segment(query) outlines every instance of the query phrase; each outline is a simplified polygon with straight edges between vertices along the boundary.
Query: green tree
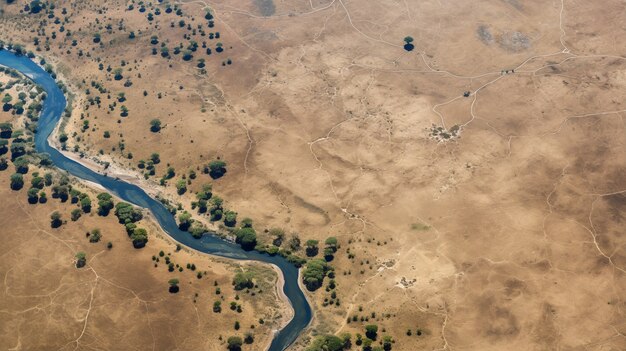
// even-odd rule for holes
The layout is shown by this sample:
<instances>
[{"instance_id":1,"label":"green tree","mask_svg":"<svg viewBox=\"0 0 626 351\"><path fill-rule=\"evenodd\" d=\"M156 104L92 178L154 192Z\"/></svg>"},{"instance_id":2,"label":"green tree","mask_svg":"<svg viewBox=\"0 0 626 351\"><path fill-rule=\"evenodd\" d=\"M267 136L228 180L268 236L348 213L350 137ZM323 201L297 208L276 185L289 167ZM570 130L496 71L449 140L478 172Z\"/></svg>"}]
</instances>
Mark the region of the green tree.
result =
<instances>
[{"instance_id":1,"label":"green tree","mask_svg":"<svg viewBox=\"0 0 626 351\"><path fill-rule=\"evenodd\" d=\"M248 344L252 344L254 341L254 335L253 333L248 331L244 335L244 343Z\"/></svg>"},{"instance_id":2,"label":"green tree","mask_svg":"<svg viewBox=\"0 0 626 351\"><path fill-rule=\"evenodd\" d=\"M252 278L252 274L250 272L244 271L240 271L235 274L235 275L233 279L232 284L233 285L235 290L242 290L248 288L252 288L254 285Z\"/></svg>"},{"instance_id":3,"label":"green tree","mask_svg":"<svg viewBox=\"0 0 626 351\"><path fill-rule=\"evenodd\" d=\"M173 278L168 281L169 287L169 292L172 293L177 293L179 290L178 283L179 285L179 281L177 278Z\"/></svg>"},{"instance_id":4,"label":"green tree","mask_svg":"<svg viewBox=\"0 0 626 351\"><path fill-rule=\"evenodd\" d=\"M334 335L320 335L315 338L310 346L305 351L344 351L344 344L342 339Z\"/></svg>"},{"instance_id":5,"label":"green tree","mask_svg":"<svg viewBox=\"0 0 626 351\"><path fill-rule=\"evenodd\" d=\"M42 189L43 189L44 185L44 180L43 178L38 176L34 176L31 180L31 185L33 188Z\"/></svg>"},{"instance_id":6,"label":"green tree","mask_svg":"<svg viewBox=\"0 0 626 351\"><path fill-rule=\"evenodd\" d=\"M159 164L160 162L160 155L157 153L152 153L150 157L151 161L155 164Z\"/></svg>"},{"instance_id":7,"label":"green tree","mask_svg":"<svg viewBox=\"0 0 626 351\"><path fill-rule=\"evenodd\" d=\"M307 240L305 244L306 248L306 252L307 256L312 257L316 256L318 254L319 250L318 246L319 242L319 241L311 239Z\"/></svg>"},{"instance_id":8,"label":"green tree","mask_svg":"<svg viewBox=\"0 0 626 351\"><path fill-rule=\"evenodd\" d=\"M216 161L211 161L209 164L209 175L214 179L216 179L222 177L226 172L226 162L225 162L221 160L214 160Z\"/></svg>"},{"instance_id":9,"label":"green tree","mask_svg":"<svg viewBox=\"0 0 626 351\"><path fill-rule=\"evenodd\" d=\"M148 234L146 230L142 228L135 228L132 233L130 237L132 241L135 248L140 248L144 247L148 240Z\"/></svg>"},{"instance_id":10,"label":"green tree","mask_svg":"<svg viewBox=\"0 0 626 351\"><path fill-rule=\"evenodd\" d=\"M142 219L143 217L141 210L136 208L129 203L123 202L118 202L115 206L115 214L118 218L119 223L123 224L132 223L136 222Z\"/></svg>"},{"instance_id":11,"label":"green tree","mask_svg":"<svg viewBox=\"0 0 626 351\"><path fill-rule=\"evenodd\" d=\"M101 233L99 229L93 229L90 233L89 237L89 241L92 243L96 243L100 241L101 237Z\"/></svg>"},{"instance_id":12,"label":"green tree","mask_svg":"<svg viewBox=\"0 0 626 351\"><path fill-rule=\"evenodd\" d=\"M388 351L392 350L393 339L389 336L383 336L382 341L383 346L383 350Z\"/></svg>"},{"instance_id":13,"label":"green tree","mask_svg":"<svg viewBox=\"0 0 626 351\"><path fill-rule=\"evenodd\" d=\"M236 236L236 242L239 243L244 250L253 250L256 245L256 232L253 228L249 227L241 227L235 232Z\"/></svg>"},{"instance_id":14,"label":"green tree","mask_svg":"<svg viewBox=\"0 0 626 351\"><path fill-rule=\"evenodd\" d=\"M76 262L76 266L77 268L81 268L85 266L86 264L86 253L82 252L77 252L75 256Z\"/></svg>"},{"instance_id":15,"label":"green tree","mask_svg":"<svg viewBox=\"0 0 626 351\"><path fill-rule=\"evenodd\" d=\"M23 177L21 173L16 173L10 176L10 188L13 190L19 190L23 187L24 183Z\"/></svg>"},{"instance_id":16,"label":"green tree","mask_svg":"<svg viewBox=\"0 0 626 351\"><path fill-rule=\"evenodd\" d=\"M404 45L404 49L407 51L411 51L414 49L414 45L411 43L415 40L410 36L406 36L404 39L405 44Z\"/></svg>"},{"instance_id":17,"label":"green tree","mask_svg":"<svg viewBox=\"0 0 626 351\"><path fill-rule=\"evenodd\" d=\"M120 114L121 117L127 117L129 112L129 109L124 105L123 104L120 108L121 113Z\"/></svg>"},{"instance_id":18,"label":"green tree","mask_svg":"<svg viewBox=\"0 0 626 351\"><path fill-rule=\"evenodd\" d=\"M368 325L366 325L365 328L366 332L365 333L366 337L372 340L376 340L377 337L378 327L379 326L372 324Z\"/></svg>"},{"instance_id":19,"label":"green tree","mask_svg":"<svg viewBox=\"0 0 626 351\"><path fill-rule=\"evenodd\" d=\"M179 229L180 229L184 231L190 230L189 229L193 221L192 217L190 213L186 211L182 212L184 213L179 214L178 218L179 222Z\"/></svg>"},{"instance_id":20,"label":"green tree","mask_svg":"<svg viewBox=\"0 0 626 351\"><path fill-rule=\"evenodd\" d=\"M57 211L55 211L50 215L51 223L51 227L53 228L57 228L61 226L62 224L62 218L61 214Z\"/></svg>"},{"instance_id":21,"label":"green tree","mask_svg":"<svg viewBox=\"0 0 626 351\"><path fill-rule=\"evenodd\" d=\"M91 212L91 208L92 204L91 200L87 194L85 194L83 193L79 195L80 201L80 206L83 212L86 213L87 213Z\"/></svg>"},{"instance_id":22,"label":"green tree","mask_svg":"<svg viewBox=\"0 0 626 351\"><path fill-rule=\"evenodd\" d=\"M113 71L114 75L114 79L118 81L122 79L123 79L123 74L122 76L123 70L121 68L117 68Z\"/></svg>"},{"instance_id":23,"label":"green tree","mask_svg":"<svg viewBox=\"0 0 626 351\"><path fill-rule=\"evenodd\" d=\"M217 300L216 300L213 305L213 312L216 313L221 313L222 310L221 305L221 301Z\"/></svg>"},{"instance_id":24,"label":"green tree","mask_svg":"<svg viewBox=\"0 0 626 351\"><path fill-rule=\"evenodd\" d=\"M327 262L321 259L311 259L307 264L302 274L303 281L307 287L308 290L313 291L317 289L322 286L323 280L327 273L330 267L328 266Z\"/></svg>"},{"instance_id":25,"label":"green tree","mask_svg":"<svg viewBox=\"0 0 626 351\"><path fill-rule=\"evenodd\" d=\"M240 351L243 344L243 341L241 337L236 336L232 336L227 339L227 349L230 351Z\"/></svg>"},{"instance_id":26,"label":"green tree","mask_svg":"<svg viewBox=\"0 0 626 351\"><path fill-rule=\"evenodd\" d=\"M38 195L39 190L40 189L32 187L34 188L30 188L27 193L28 195L28 202L31 204L35 204L37 203L39 198Z\"/></svg>"},{"instance_id":27,"label":"green tree","mask_svg":"<svg viewBox=\"0 0 626 351\"><path fill-rule=\"evenodd\" d=\"M224 224L228 227L233 227L236 225L237 219L237 212L236 212L229 210L224 213Z\"/></svg>"},{"instance_id":28,"label":"green tree","mask_svg":"<svg viewBox=\"0 0 626 351\"><path fill-rule=\"evenodd\" d=\"M150 122L150 130L154 133L156 133L160 131L161 129L161 121L158 119L152 119Z\"/></svg>"},{"instance_id":29,"label":"green tree","mask_svg":"<svg viewBox=\"0 0 626 351\"><path fill-rule=\"evenodd\" d=\"M183 179L181 179L177 181L176 186L178 195L183 195L187 190L187 185L185 180Z\"/></svg>"},{"instance_id":30,"label":"green tree","mask_svg":"<svg viewBox=\"0 0 626 351\"><path fill-rule=\"evenodd\" d=\"M113 209L114 205L111 194L106 193L101 193L97 195L98 203L98 214L102 216L107 216L109 213L111 209Z\"/></svg>"},{"instance_id":31,"label":"green tree","mask_svg":"<svg viewBox=\"0 0 626 351\"><path fill-rule=\"evenodd\" d=\"M24 156L20 156L13 160L13 162L15 169L17 173L25 174L28 173L29 167L28 168L29 163L26 157Z\"/></svg>"},{"instance_id":32,"label":"green tree","mask_svg":"<svg viewBox=\"0 0 626 351\"><path fill-rule=\"evenodd\" d=\"M193 221L193 222L189 231L193 237L198 239L202 237L206 232L207 234L207 228L201 223L197 221Z\"/></svg>"},{"instance_id":33,"label":"green tree","mask_svg":"<svg viewBox=\"0 0 626 351\"><path fill-rule=\"evenodd\" d=\"M212 195L212 185L210 184L205 184L202 186L202 190L199 191L196 195L197 199L200 200L206 200L204 201L211 199Z\"/></svg>"},{"instance_id":34,"label":"green tree","mask_svg":"<svg viewBox=\"0 0 626 351\"><path fill-rule=\"evenodd\" d=\"M71 211L71 217L70 217L72 221L76 221L81 217L82 213L80 209L75 209Z\"/></svg>"}]
</instances>

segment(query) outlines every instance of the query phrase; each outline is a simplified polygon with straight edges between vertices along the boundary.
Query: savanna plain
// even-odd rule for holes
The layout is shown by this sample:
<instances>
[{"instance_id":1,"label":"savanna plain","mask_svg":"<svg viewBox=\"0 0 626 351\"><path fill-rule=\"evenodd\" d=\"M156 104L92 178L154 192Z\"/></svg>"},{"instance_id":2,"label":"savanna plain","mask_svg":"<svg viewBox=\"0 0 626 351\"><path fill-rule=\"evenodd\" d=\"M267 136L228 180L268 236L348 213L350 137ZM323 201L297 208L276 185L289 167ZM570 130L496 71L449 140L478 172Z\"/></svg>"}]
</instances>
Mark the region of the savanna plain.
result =
<instances>
[{"instance_id":1,"label":"savanna plain","mask_svg":"<svg viewBox=\"0 0 626 351\"><path fill-rule=\"evenodd\" d=\"M626 55L626 3L622 1L423 0L342 0L48 1L0 0L0 48L30 57L53 75L68 97L68 106L50 142L74 159L99 172L137 184L167 205L182 229L197 237L213 232L246 248L283 256L301 268L301 284L312 307L314 319L288 350L583 350L626 350ZM160 229L151 215L53 167L31 144L46 94L18 72L2 68L0 82L0 350L263 350L294 313L281 292L281 277L271 266L212 257L181 246Z\"/></svg>"}]
</instances>

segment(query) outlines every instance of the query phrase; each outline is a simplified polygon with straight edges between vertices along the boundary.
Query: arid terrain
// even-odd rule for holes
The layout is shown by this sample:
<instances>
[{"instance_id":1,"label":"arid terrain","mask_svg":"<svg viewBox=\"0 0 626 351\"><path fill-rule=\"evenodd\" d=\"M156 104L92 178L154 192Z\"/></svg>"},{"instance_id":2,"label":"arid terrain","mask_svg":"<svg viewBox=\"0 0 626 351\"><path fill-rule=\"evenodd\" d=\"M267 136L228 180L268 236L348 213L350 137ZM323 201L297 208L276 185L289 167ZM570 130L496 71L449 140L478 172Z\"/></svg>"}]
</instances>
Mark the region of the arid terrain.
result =
<instances>
[{"instance_id":1,"label":"arid terrain","mask_svg":"<svg viewBox=\"0 0 626 351\"><path fill-rule=\"evenodd\" d=\"M43 57L70 91L71 108L53 141L89 164L99 163L102 172L132 180L193 214L194 218L216 230L229 231L220 221L198 213L195 194L207 182L224 202L224 209L254 220L260 246L274 245L308 260L304 242L318 239L321 259L327 237L337 238L339 247L328 262L334 269L336 287L330 289L328 276L320 289L309 293L315 319L292 349L305 350L318 335L351 333L353 344L366 325L377 324L379 337L391 336L394 350L626 350L626 314L623 292L626 287L626 93L626 3L616 0L597 2L507 0L463 2L445 0L319 1L238 0L230 1L54 1L38 14L25 11L26 0L0 4L0 39ZM209 276L190 285L201 292L195 305L185 283L177 295L167 294L168 271L151 270L150 256L171 244L151 240L145 250L133 250L121 225L112 251L90 245L75 222L52 236L46 234L52 205L30 207L24 195L8 189L10 167L0 176L2 224L16 230L3 232L1 268L6 280L1 329L8 330L28 319L23 312L62 306L65 317L40 317L54 332L39 334L34 343L74 347L92 289L102 289L100 309L84 345L105 339L99 332L131 338L138 348L179 349L226 348L214 342L219 335L230 336L233 322L213 320L209 295L215 278L228 287L236 265L194 254L194 261L204 260ZM121 326L133 309L151 324L157 339ZM78 272L70 263L78 241L88 248L88 268ZM203 168L217 158L227 163L225 175L211 178ZM0 340L0 348L17 348L27 331ZM270 315L281 306L268 304L254 306L254 314ZM18 261L23 272L20 289L10 281ZM250 351L269 341L270 335L259 333ZM276 241L270 228L283 228L285 239ZM19 300L19 296L34 295L23 290L41 289L36 299ZM87 294L60 291L60 281ZM155 151L159 156L152 173L146 166ZM130 260L144 260L130 276ZM288 247L295 235L303 248ZM412 48L403 48L407 36L413 37ZM77 327L65 325L69 314ZM103 306L126 306L114 311Z\"/></svg>"}]
</instances>

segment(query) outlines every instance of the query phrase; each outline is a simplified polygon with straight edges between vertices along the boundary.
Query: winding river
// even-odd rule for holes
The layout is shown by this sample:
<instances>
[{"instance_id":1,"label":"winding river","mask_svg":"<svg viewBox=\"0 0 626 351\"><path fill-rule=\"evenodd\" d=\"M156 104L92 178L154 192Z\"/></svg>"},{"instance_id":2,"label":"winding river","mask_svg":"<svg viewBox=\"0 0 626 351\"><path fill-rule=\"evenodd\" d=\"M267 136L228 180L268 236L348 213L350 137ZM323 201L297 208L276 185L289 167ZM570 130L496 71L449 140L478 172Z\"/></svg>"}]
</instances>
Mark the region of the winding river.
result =
<instances>
[{"instance_id":1,"label":"winding river","mask_svg":"<svg viewBox=\"0 0 626 351\"><path fill-rule=\"evenodd\" d=\"M276 265L282 272L285 281L283 290L294 309L293 319L281 330L275 334L270 346L269 351L283 351L295 341L301 331L308 325L312 318L312 311L298 283L298 269L293 265L280 256L271 256L253 251L245 251L235 244L221 239L213 235L206 235L199 239L195 239L187 232L181 231L178 227L174 216L158 201L151 197L138 186L119 180L99 174L80 164L68 158L49 144L48 139L61 117L66 105L66 99L63 93L56 84L55 80L42 68L26 57L16 55L12 52L5 50L0 50L0 64L19 71L41 86L46 91L47 95L38 124L38 131L35 135L35 149L41 153L47 153L55 166L77 177L100 185L123 200L149 210L165 232L178 242L191 248L205 253L238 260L253 260Z\"/></svg>"}]
</instances>

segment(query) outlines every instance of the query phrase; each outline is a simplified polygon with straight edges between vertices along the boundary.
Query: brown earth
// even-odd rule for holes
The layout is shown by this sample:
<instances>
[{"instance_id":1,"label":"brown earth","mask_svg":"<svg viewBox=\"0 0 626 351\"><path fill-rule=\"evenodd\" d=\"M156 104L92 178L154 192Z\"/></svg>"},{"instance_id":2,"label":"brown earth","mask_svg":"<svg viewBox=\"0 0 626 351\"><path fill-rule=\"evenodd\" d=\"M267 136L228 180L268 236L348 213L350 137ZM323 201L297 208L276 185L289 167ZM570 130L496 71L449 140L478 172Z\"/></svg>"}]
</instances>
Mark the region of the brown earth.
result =
<instances>
[{"instance_id":1,"label":"brown earth","mask_svg":"<svg viewBox=\"0 0 626 351\"><path fill-rule=\"evenodd\" d=\"M201 1L180 5L185 19L210 31L221 31L225 52L206 56L200 48L189 63L174 55L171 61L151 53L150 35L155 35L171 49L189 35L215 49L215 42L178 26L179 16L161 14L150 25L145 13L125 10L127 3L90 1L71 7L70 27L79 45L73 49L68 39L51 40L50 50L38 52L52 62L75 93L74 112L66 128L71 137L68 145L136 173L137 161L159 151L162 161L155 176L144 183L188 206L191 196L175 197L173 188L156 185L169 163L177 170L177 178L219 156L228 162L227 175L213 182L215 192L226 200L227 207L254 219L257 228L282 227L304 239L338 237L341 247L331 264L336 268L340 305L322 306L329 293L321 289L312 295L316 311L315 323L296 348L305 344L310 333L363 332L363 324L376 323L395 339L394 350L462 350L620 350L626 348L623 290L626 285L623 218L626 186L626 145L625 130L626 46L619 43L625 32L623 2L540 2L362 1L302 2L238 0L207 2L216 17L214 30L206 28ZM6 8L0 25L7 41L21 42L34 51L31 29L40 18L17 14L24 2ZM132 79L133 86L126 88L109 73L99 70L97 59L115 69L126 59L124 75ZM102 98L102 107L88 106L86 90L92 80L100 82L110 93L89 92ZM431 136L432 125L449 130L460 125L459 137L444 142ZM106 108L116 101L117 92L126 92L129 117L119 117L119 101L113 111ZM149 120L159 118L165 127L158 133L149 132ZM404 36L415 37L413 52L402 50ZM210 179L202 174L189 187L189 194ZM102 48L90 40L95 32L102 33ZM195 67L200 57L206 58L206 73ZM130 30L142 31L132 43L127 39ZM81 114L92 126L83 134ZM110 35L103 26L114 23ZM78 57L78 48L91 55ZM125 29L116 29L123 18ZM233 65L221 65L229 57ZM355 314L358 321L346 323Z\"/></svg>"}]
</instances>

